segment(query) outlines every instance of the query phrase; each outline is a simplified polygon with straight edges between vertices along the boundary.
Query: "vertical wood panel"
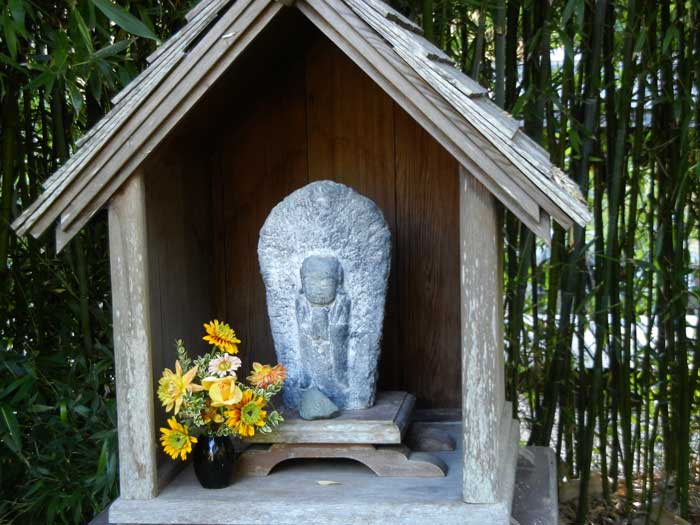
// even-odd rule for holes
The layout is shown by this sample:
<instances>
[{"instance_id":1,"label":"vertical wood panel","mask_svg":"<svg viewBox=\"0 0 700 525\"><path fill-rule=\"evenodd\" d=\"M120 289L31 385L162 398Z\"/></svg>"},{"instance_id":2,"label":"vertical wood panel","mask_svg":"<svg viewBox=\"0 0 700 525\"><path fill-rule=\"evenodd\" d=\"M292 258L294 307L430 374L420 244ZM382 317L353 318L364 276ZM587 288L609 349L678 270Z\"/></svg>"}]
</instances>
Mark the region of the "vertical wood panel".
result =
<instances>
[{"instance_id":1,"label":"vertical wood panel","mask_svg":"<svg viewBox=\"0 0 700 525\"><path fill-rule=\"evenodd\" d=\"M224 270L217 273L217 313L230 322L241 334L243 359L275 361L262 280L260 276L256 250L259 231L270 210L287 195L312 180L329 179L346 184L378 203L392 231L392 262L383 335L380 368L380 389L404 389L417 394L422 407L458 407L460 403L458 174L456 162L349 59L328 40L317 34L309 48L296 53L282 47L274 62L264 62L267 68L246 77L248 97L236 95L236 107L222 114L218 128L220 156L212 170L214 214L224 226L214 225L216 264ZM301 26L295 39L309 38L308 27Z\"/></svg>"},{"instance_id":2,"label":"vertical wood panel","mask_svg":"<svg viewBox=\"0 0 700 525\"><path fill-rule=\"evenodd\" d=\"M211 195L211 178L200 159L198 143L190 140L174 139L165 144L154 159L147 164L145 180L148 224L150 308L153 357L154 393L164 368L173 369L176 358L175 339L182 339L192 357L207 349L202 340L203 330L202 324L214 315L214 290L212 218L210 201ZM155 405L155 431L166 423L167 416L159 403ZM169 461L159 448L159 462Z\"/></svg>"},{"instance_id":3,"label":"vertical wood panel","mask_svg":"<svg viewBox=\"0 0 700 525\"><path fill-rule=\"evenodd\" d=\"M221 144L222 210L215 215L223 218L225 233L225 245L217 247L225 262L225 282L218 284L226 289L225 319L236 329L242 340L241 355L246 371L253 361L270 362L276 361L266 308L265 291L258 265L257 250L259 231L272 208L288 194L307 183L306 121L304 63L297 59L286 61L273 68L274 75L252 80L250 106L240 110L246 114L241 122L228 130Z\"/></svg>"},{"instance_id":4,"label":"vertical wood panel","mask_svg":"<svg viewBox=\"0 0 700 525\"><path fill-rule=\"evenodd\" d=\"M109 208L109 226L111 281L113 293L113 315L116 393L117 398L120 494L123 499L149 499L157 496L156 469L153 378L152 373L152 350L150 316L147 227L144 181L140 172L129 179L112 201Z\"/></svg>"},{"instance_id":5,"label":"vertical wood panel","mask_svg":"<svg viewBox=\"0 0 700 525\"><path fill-rule=\"evenodd\" d=\"M414 393L421 404L441 407L459 407L461 401L459 275L459 228L458 224L459 190L458 166L455 160L413 120L396 106L396 212L397 222L396 241L398 253L398 306L402 379L403 387Z\"/></svg>"},{"instance_id":6,"label":"vertical wood panel","mask_svg":"<svg viewBox=\"0 0 700 525\"><path fill-rule=\"evenodd\" d=\"M393 102L381 89L337 48L325 38L319 38L307 56L307 93L309 168L309 180L332 180L347 185L373 200L381 209L392 233L392 268L390 273L382 341L382 351L380 365L380 386L386 389L396 389L401 387L400 375L401 357L398 341L398 325L396 313L397 282L395 233L396 229L395 204L394 129Z\"/></svg>"},{"instance_id":7,"label":"vertical wood panel","mask_svg":"<svg viewBox=\"0 0 700 525\"><path fill-rule=\"evenodd\" d=\"M507 413L507 425L503 428L505 399L503 360L503 321L501 232L498 206L493 196L469 173L463 170L460 176L461 309L463 412L463 500L468 503L494 503L500 501L500 461L505 461L502 445L507 443L500 433L510 433L510 413Z\"/></svg>"}]
</instances>

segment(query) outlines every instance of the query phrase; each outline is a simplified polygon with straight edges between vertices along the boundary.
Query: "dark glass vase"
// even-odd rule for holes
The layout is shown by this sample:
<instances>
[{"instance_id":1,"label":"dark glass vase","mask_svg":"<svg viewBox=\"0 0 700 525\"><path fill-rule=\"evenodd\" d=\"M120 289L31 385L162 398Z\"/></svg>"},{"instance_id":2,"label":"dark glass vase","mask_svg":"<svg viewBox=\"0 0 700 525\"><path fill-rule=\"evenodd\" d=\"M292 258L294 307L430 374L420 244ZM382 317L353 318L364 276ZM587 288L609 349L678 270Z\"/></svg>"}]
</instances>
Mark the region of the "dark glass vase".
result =
<instances>
[{"instance_id":1,"label":"dark glass vase","mask_svg":"<svg viewBox=\"0 0 700 525\"><path fill-rule=\"evenodd\" d=\"M210 489L214 489L223 488L229 486L232 477L235 460L235 450L230 437L222 437L201 435L198 440L193 449L193 463L195 474L202 487Z\"/></svg>"}]
</instances>

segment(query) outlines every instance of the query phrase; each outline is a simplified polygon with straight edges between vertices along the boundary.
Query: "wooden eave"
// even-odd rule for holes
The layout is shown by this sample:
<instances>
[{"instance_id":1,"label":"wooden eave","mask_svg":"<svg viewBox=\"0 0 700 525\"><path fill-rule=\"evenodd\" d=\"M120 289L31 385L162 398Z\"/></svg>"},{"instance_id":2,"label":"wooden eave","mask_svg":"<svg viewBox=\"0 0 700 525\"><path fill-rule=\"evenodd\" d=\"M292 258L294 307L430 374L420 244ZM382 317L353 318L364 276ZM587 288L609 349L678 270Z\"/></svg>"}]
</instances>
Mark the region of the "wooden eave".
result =
<instances>
[{"instance_id":1,"label":"wooden eave","mask_svg":"<svg viewBox=\"0 0 700 525\"><path fill-rule=\"evenodd\" d=\"M574 223L584 226L591 220L590 212L575 183L549 161L546 151L523 133L518 122L490 101L484 88L457 69L446 54L422 37L421 28L379 0L298 0L296 7L427 131L472 175L538 236L549 241L550 217L567 229ZM114 107L79 141L74 155L44 183L44 193L11 224L19 235L41 236L57 219L56 240L60 251L98 210L102 208L211 86L222 75L283 7L282 2L271 0L202 0L187 16L188 23L148 58L149 66L113 99Z\"/></svg>"}]
</instances>

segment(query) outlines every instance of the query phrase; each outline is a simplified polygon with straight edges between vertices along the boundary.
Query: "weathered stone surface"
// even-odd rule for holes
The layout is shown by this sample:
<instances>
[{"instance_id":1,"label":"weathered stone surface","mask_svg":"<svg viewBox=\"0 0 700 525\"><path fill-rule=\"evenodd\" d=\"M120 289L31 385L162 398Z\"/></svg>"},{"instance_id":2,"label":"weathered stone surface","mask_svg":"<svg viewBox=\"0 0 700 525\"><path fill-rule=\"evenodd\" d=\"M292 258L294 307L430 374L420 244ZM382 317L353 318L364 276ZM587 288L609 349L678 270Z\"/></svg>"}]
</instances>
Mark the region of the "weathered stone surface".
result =
<instances>
[{"instance_id":1,"label":"weathered stone surface","mask_svg":"<svg viewBox=\"0 0 700 525\"><path fill-rule=\"evenodd\" d=\"M326 396L322 392L316 388L312 388L303 392L299 406L299 414L301 418L307 420L328 419L336 416L339 412L339 408Z\"/></svg>"},{"instance_id":2,"label":"weathered stone surface","mask_svg":"<svg viewBox=\"0 0 700 525\"><path fill-rule=\"evenodd\" d=\"M557 500L557 474L556 459L554 451L548 447L527 447L520 449L520 457L525 450L529 459L518 463L515 485L513 495L512 516L516 522L522 525L555 525L560 524Z\"/></svg>"},{"instance_id":3,"label":"weathered stone surface","mask_svg":"<svg viewBox=\"0 0 700 525\"><path fill-rule=\"evenodd\" d=\"M370 407L374 402L386 290L390 263L390 233L381 211L374 202L344 185L329 181L312 183L290 194L272 210L261 230L258 249L261 272L266 288L268 312L278 360L289 370L283 397L286 406L296 408L305 389L316 387L342 409L360 409Z\"/></svg>"}]
</instances>

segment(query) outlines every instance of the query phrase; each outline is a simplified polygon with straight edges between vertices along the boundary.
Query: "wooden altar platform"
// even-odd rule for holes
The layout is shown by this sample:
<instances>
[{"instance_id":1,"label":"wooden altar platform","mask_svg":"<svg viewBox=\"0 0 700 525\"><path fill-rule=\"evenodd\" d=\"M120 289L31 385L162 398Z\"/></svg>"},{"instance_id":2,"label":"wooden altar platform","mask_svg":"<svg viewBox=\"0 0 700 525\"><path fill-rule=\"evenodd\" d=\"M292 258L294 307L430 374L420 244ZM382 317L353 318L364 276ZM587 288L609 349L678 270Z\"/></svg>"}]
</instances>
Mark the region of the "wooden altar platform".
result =
<instances>
[{"instance_id":1,"label":"wooden altar platform","mask_svg":"<svg viewBox=\"0 0 700 525\"><path fill-rule=\"evenodd\" d=\"M279 464L291 459L325 459L352 460L364 464L378 476L397 477L443 477L449 467L440 459L428 453L415 453L401 443L411 416L416 397L405 392L378 392L375 404L369 409L342 411L336 418L309 421L303 419L295 412L286 413L284 423L272 434L260 434L246 441L253 446L243 452L238 462L241 474L267 476Z\"/></svg>"},{"instance_id":2,"label":"wooden altar platform","mask_svg":"<svg viewBox=\"0 0 700 525\"><path fill-rule=\"evenodd\" d=\"M117 499L110 508L109 524L206 524L211 525L260 524L295 525L299 523L315 523L327 525L370 524L414 525L419 522L433 525L474 524L507 525L509 512L505 504L465 504L462 498L461 423L436 423L439 427L448 431L458 444L457 450L433 454L449 466L446 477L422 478L395 478L379 477L357 462L315 460L289 461L279 465L270 477L240 476L227 488L216 490L203 489L196 480L190 464L152 500L135 500Z\"/></svg>"},{"instance_id":3,"label":"wooden altar platform","mask_svg":"<svg viewBox=\"0 0 700 525\"><path fill-rule=\"evenodd\" d=\"M276 443L297 444L354 444L399 445L407 428L415 402L415 397L405 392L389 391L378 392L375 404L370 409L342 411L336 418L310 421L302 419L296 411L284 412L285 421L277 430L269 434L258 434L252 438L247 438L245 442L272 444Z\"/></svg>"}]
</instances>

